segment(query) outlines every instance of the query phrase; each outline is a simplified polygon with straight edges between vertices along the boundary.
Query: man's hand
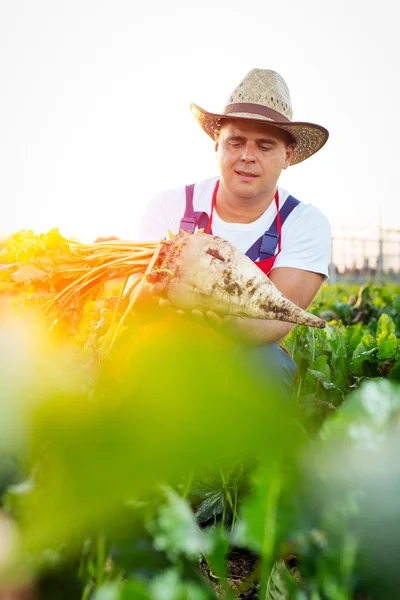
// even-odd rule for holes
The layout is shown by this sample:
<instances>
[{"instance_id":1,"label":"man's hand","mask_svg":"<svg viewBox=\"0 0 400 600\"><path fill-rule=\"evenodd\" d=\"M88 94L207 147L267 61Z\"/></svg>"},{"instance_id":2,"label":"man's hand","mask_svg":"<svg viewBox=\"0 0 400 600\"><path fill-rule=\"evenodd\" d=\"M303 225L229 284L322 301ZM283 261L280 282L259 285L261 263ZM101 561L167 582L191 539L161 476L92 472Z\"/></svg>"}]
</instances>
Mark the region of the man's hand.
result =
<instances>
[{"instance_id":1,"label":"man's hand","mask_svg":"<svg viewBox=\"0 0 400 600\"><path fill-rule=\"evenodd\" d=\"M153 271L147 275L143 281L139 281L143 274L136 274L130 277L128 285L129 301L136 316L145 324L155 322L164 318L167 312L193 319L207 327L211 327L222 332L232 317L227 316L223 317L212 311L204 311L197 309L190 310L188 309L184 310L173 305L167 297L167 288L172 275L166 272Z\"/></svg>"},{"instance_id":2,"label":"man's hand","mask_svg":"<svg viewBox=\"0 0 400 600\"><path fill-rule=\"evenodd\" d=\"M145 278L140 294L141 298L146 298L146 296L157 301L161 305L166 306L170 304L169 300L166 297L166 292L169 282L171 275L168 273L163 272L161 273L157 271L151 271Z\"/></svg>"},{"instance_id":3,"label":"man's hand","mask_svg":"<svg viewBox=\"0 0 400 600\"><path fill-rule=\"evenodd\" d=\"M167 308L172 312L179 315L191 316L197 320L215 326L222 326L229 317L223 317L212 311L202 311L198 309L186 310L173 306L166 294L167 288L172 275L166 272L153 271L146 276L146 281L137 283L137 287L141 286L138 292L136 286L130 293L130 300L134 302L134 307L142 308L143 304L157 306L161 308ZM141 277L141 273L130 277L130 287Z\"/></svg>"},{"instance_id":4,"label":"man's hand","mask_svg":"<svg viewBox=\"0 0 400 600\"><path fill-rule=\"evenodd\" d=\"M254 319L227 316L222 317L210 311L195 310L190 313L199 320L203 321L204 325L208 325L218 329L228 336L239 341L252 345L271 343L281 343L294 325L285 321ZM317 273L291 268L276 268L271 273L269 277L276 287L290 300L302 308L306 310L318 291L323 281L323 276Z\"/></svg>"},{"instance_id":5,"label":"man's hand","mask_svg":"<svg viewBox=\"0 0 400 600\"><path fill-rule=\"evenodd\" d=\"M195 318L196 320L204 322L204 324L220 328L224 326L230 317L227 316L223 317L212 311L202 311L198 309L193 309L186 313L182 310L178 309L176 312L183 314L187 314Z\"/></svg>"},{"instance_id":6,"label":"man's hand","mask_svg":"<svg viewBox=\"0 0 400 600\"><path fill-rule=\"evenodd\" d=\"M143 274L139 273L131 276L128 283L128 292L129 296L128 305L135 314L142 321L148 323L160 320L165 317L165 309L172 306L166 295L166 292L170 277L169 273L153 271L143 278Z\"/></svg>"}]
</instances>

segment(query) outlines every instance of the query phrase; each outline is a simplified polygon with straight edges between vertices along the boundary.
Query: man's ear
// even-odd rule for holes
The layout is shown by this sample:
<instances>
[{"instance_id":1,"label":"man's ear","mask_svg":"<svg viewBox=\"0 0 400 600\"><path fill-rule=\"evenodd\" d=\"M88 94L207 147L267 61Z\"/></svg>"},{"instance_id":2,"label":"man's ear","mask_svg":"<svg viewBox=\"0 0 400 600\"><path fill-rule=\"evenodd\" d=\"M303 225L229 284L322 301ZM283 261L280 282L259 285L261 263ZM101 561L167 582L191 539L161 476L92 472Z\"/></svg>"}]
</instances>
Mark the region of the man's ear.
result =
<instances>
[{"instance_id":1,"label":"man's ear","mask_svg":"<svg viewBox=\"0 0 400 600\"><path fill-rule=\"evenodd\" d=\"M295 148L295 145L293 144L286 146L286 156L284 164L283 169L285 169L289 166L290 166L293 156Z\"/></svg>"}]
</instances>

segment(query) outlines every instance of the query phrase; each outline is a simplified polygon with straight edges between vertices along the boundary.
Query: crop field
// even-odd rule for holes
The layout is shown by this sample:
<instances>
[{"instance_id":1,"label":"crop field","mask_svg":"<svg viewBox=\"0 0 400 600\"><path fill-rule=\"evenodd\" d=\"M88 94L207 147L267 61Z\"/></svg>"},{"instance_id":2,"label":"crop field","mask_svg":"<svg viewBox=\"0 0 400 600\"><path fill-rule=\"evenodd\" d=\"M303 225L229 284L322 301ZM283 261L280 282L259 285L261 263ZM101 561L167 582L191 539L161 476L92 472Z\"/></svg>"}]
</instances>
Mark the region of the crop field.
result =
<instances>
[{"instance_id":1,"label":"crop field","mask_svg":"<svg viewBox=\"0 0 400 600\"><path fill-rule=\"evenodd\" d=\"M128 306L123 294L128 275L119 271L86 294L72 295L75 263L67 263L66 248L55 232L44 239L27 234L14 238L0 256L0 600L230 600L235 598L266 600L394 600L400 598L400 386L400 287L393 285L333 286L324 284L309 311L327 322L325 329L296 324L283 343L298 365L292 399L284 398L268 364L260 378L231 351L237 342L203 318L174 312L167 307ZM58 252L65 262L57 276L48 276ZM42 263L33 269L31 259L40 255ZM138 249L137 261L143 260L147 250ZM88 260L80 248L79 261Z\"/></svg>"}]
</instances>

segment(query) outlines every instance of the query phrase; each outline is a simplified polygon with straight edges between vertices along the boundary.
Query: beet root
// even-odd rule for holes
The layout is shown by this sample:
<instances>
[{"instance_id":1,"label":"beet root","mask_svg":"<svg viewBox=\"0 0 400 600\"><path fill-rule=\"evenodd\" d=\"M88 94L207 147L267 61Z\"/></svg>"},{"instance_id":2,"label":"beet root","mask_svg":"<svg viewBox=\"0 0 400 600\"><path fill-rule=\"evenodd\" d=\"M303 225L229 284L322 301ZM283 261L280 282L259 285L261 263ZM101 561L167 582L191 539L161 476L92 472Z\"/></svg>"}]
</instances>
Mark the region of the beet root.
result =
<instances>
[{"instance_id":1,"label":"beet root","mask_svg":"<svg viewBox=\"0 0 400 600\"><path fill-rule=\"evenodd\" d=\"M321 328L325 327L325 321L299 307L286 298L256 264L227 241L217 236L199 233L194 235L181 234L165 242L164 250L160 255L159 268L171 271L173 274L167 287L168 298L173 305L184 310L198 309L224 315L291 322Z\"/></svg>"}]
</instances>

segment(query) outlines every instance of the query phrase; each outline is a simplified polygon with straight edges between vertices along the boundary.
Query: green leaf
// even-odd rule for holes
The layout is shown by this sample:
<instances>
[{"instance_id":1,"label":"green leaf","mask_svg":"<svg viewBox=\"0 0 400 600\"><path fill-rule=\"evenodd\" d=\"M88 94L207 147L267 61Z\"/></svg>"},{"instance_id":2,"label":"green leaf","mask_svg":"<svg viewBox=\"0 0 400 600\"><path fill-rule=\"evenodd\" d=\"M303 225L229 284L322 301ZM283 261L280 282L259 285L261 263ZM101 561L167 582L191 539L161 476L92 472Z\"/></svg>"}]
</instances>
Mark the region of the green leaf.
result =
<instances>
[{"instance_id":1,"label":"green leaf","mask_svg":"<svg viewBox=\"0 0 400 600\"><path fill-rule=\"evenodd\" d=\"M348 351L348 355L352 355L360 342L364 334L363 327L362 323L356 323L358 324L348 327L347 328L346 332Z\"/></svg>"},{"instance_id":2,"label":"green leaf","mask_svg":"<svg viewBox=\"0 0 400 600\"><path fill-rule=\"evenodd\" d=\"M207 530L205 534L207 538L209 549L207 555L205 556L209 569L218 576L220 582L225 592L225 598L230 599L231 597L231 591L227 579L226 559L228 551L230 548L230 538L227 531L220 527L214 527Z\"/></svg>"},{"instance_id":3,"label":"green leaf","mask_svg":"<svg viewBox=\"0 0 400 600\"><path fill-rule=\"evenodd\" d=\"M386 337L382 339L378 339L378 359L385 361L397 358L398 350L398 341L395 334L391 333Z\"/></svg>"},{"instance_id":4,"label":"green leaf","mask_svg":"<svg viewBox=\"0 0 400 600\"><path fill-rule=\"evenodd\" d=\"M268 582L266 600L287 600L292 597L291 593L297 587L290 574L283 560L278 560L273 567Z\"/></svg>"},{"instance_id":5,"label":"green leaf","mask_svg":"<svg viewBox=\"0 0 400 600\"><path fill-rule=\"evenodd\" d=\"M347 438L369 444L377 444L387 430L390 423L400 409L400 387L385 379L377 381L370 380L363 383L360 388L348 396L345 403L331 416L326 419L320 431L320 437L325 440L332 439L338 440Z\"/></svg>"},{"instance_id":6,"label":"green leaf","mask_svg":"<svg viewBox=\"0 0 400 600\"><path fill-rule=\"evenodd\" d=\"M93 596L93 600L121 600L120 593L120 585L116 583L108 583L103 585L96 590Z\"/></svg>"},{"instance_id":7,"label":"green leaf","mask_svg":"<svg viewBox=\"0 0 400 600\"><path fill-rule=\"evenodd\" d=\"M276 519L277 509L281 492L282 480L282 474L276 464L270 468L262 467L254 477L254 488L251 494L243 500L238 521L234 533L234 540L236 544L245 546L262 554L265 559L271 559L276 546Z\"/></svg>"},{"instance_id":8,"label":"green leaf","mask_svg":"<svg viewBox=\"0 0 400 600\"><path fill-rule=\"evenodd\" d=\"M193 513L187 500L178 495L175 491L169 488L165 488L166 503L160 506L156 520L149 522L148 527L151 532L154 536L154 544L157 549L165 551L173 556L177 556L181 554L191 559L195 560L208 551L206 540L202 532L195 522Z\"/></svg>"},{"instance_id":9,"label":"green leaf","mask_svg":"<svg viewBox=\"0 0 400 600\"><path fill-rule=\"evenodd\" d=\"M353 353L351 360L351 368L353 372L357 375L363 375L363 366L364 362L372 360L377 351L376 343L374 337L369 333L365 333Z\"/></svg>"},{"instance_id":10,"label":"green leaf","mask_svg":"<svg viewBox=\"0 0 400 600\"><path fill-rule=\"evenodd\" d=\"M396 337L396 330L395 325L390 316L386 314L382 314L378 320L377 331L377 337L376 335L378 350L378 359L383 361L390 360L397 357L398 345L398 341Z\"/></svg>"},{"instance_id":11,"label":"green leaf","mask_svg":"<svg viewBox=\"0 0 400 600\"><path fill-rule=\"evenodd\" d=\"M119 600L151 600L150 594L145 584L138 580L129 579L124 585L122 590L120 594Z\"/></svg>"},{"instance_id":12,"label":"green leaf","mask_svg":"<svg viewBox=\"0 0 400 600\"><path fill-rule=\"evenodd\" d=\"M221 514L222 514L225 502L225 498L223 490L218 490L220 491L209 492L207 496L203 502L199 505L195 513L195 518L198 523L203 523L212 519Z\"/></svg>"},{"instance_id":13,"label":"green leaf","mask_svg":"<svg viewBox=\"0 0 400 600\"><path fill-rule=\"evenodd\" d=\"M31 504L31 500L35 490L35 483L33 477L9 486L4 495L4 504L6 509L17 518L27 510L29 511L32 507Z\"/></svg>"},{"instance_id":14,"label":"green leaf","mask_svg":"<svg viewBox=\"0 0 400 600\"><path fill-rule=\"evenodd\" d=\"M311 365L311 368L321 372L328 379L330 378L331 374L331 370L329 364L329 357L325 354L321 354L323 355L318 356L317 360Z\"/></svg>"},{"instance_id":15,"label":"green leaf","mask_svg":"<svg viewBox=\"0 0 400 600\"><path fill-rule=\"evenodd\" d=\"M178 571L175 569L169 569L155 578L150 584L150 596L151 600L209 600L216 596L214 596L203 587L191 581L183 581L180 577Z\"/></svg>"},{"instance_id":16,"label":"green leaf","mask_svg":"<svg viewBox=\"0 0 400 600\"><path fill-rule=\"evenodd\" d=\"M307 370L312 376L316 378L319 383L326 389L336 389L336 387L323 372L312 369Z\"/></svg>"},{"instance_id":17,"label":"green leaf","mask_svg":"<svg viewBox=\"0 0 400 600\"><path fill-rule=\"evenodd\" d=\"M394 323L392 319L389 315L384 313L379 318L377 328L377 338L382 335L388 335L396 332L396 328Z\"/></svg>"}]
</instances>

